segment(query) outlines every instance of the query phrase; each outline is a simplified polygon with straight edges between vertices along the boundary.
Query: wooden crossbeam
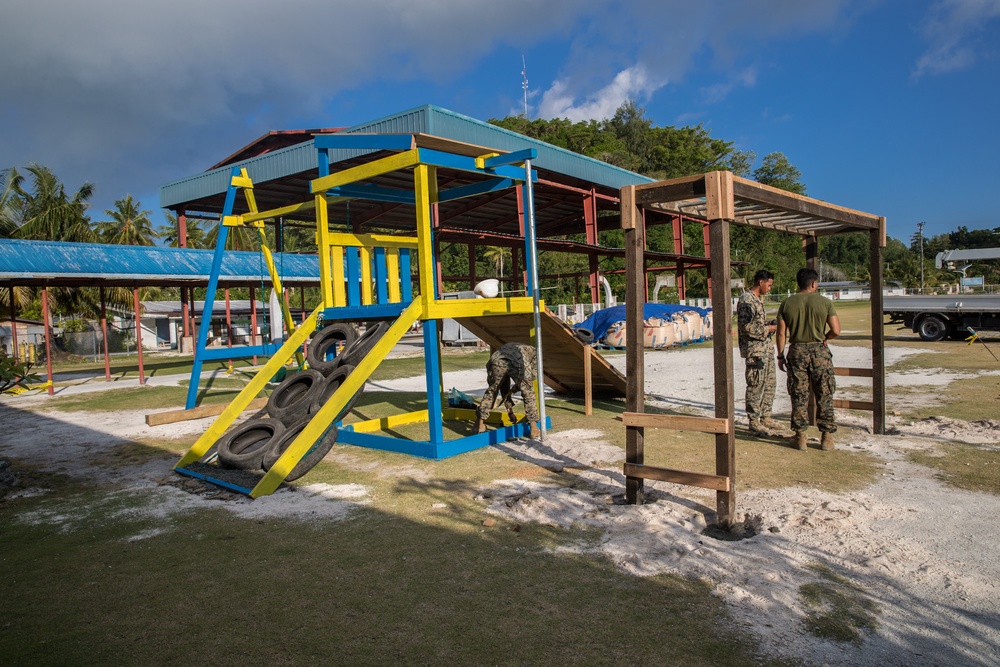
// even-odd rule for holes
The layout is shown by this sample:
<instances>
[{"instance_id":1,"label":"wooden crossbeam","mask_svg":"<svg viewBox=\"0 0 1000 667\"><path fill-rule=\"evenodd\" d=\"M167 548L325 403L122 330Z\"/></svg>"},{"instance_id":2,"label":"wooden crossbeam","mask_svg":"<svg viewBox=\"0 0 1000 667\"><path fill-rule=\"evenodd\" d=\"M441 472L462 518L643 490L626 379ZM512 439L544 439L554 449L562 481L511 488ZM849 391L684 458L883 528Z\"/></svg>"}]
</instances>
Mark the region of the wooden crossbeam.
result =
<instances>
[{"instance_id":1,"label":"wooden crossbeam","mask_svg":"<svg viewBox=\"0 0 1000 667\"><path fill-rule=\"evenodd\" d=\"M154 426L221 415L228 406L227 402L219 404L208 405L186 410L176 410L147 414L145 420L147 425ZM267 406L267 397L262 397L251 401L244 410L259 410Z\"/></svg>"},{"instance_id":2,"label":"wooden crossbeam","mask_svg":"<svg viewBox=\"0 0 1000 667\"><path fill-rule=\"evenodd\" d=\"M655 480L705 488L726 492L731 491L730 478L723 476L691 472L631 463L624 463L624 472L627 477Z\"/></svg>"},{"instance_id":3,"label":"wooden crossbeam","mask_svg":"<svg viewBox=\"0 0 1000 667\"><path fill-rule=\"evenodd\" d=\"M874 401L861 401L842 399L833 399L833 406L836 408L850 409L874 412Z\"/></svg>"},{"instance_id":4,"label":"wooden crossbeam","mask_svg":"<svg viewBox=\"0 0 1000 667\"><path fill-rule=\"evenodd\" d=\"M840 367L834 367L834 374L837 376L870 377L868 378L874 377L873 369L862 368Z\"/></svg>"},{"instance_id":5,"label":"wooden crossbeam","mask_svg":"<svg viewBox=\"0 0 1000 667\"><path fill-rule=\"evenodd\" d=\"M686 431L692 431L721 434L729 433L730 429L729 419L702 417L656 414L646 413L624 412L621 419L627 427L642 427L663 428Z\"/></svg>"}]
</instances>

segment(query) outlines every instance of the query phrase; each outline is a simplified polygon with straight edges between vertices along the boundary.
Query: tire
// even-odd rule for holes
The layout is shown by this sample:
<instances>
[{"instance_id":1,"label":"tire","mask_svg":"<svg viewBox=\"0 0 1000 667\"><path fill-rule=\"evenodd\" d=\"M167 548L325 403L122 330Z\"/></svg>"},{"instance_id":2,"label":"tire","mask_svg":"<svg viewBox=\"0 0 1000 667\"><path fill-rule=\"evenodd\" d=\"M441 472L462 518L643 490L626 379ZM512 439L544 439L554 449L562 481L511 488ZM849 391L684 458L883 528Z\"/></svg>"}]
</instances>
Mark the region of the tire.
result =
<instances>
[{"instance_id":1,"label":"tire","mask_svg":"<svg viewBox=\"0 0 1000 667\"><path fill-rule=\"evenodd\" d=\"M327 326L314 333L307 348L307 358L310 368L319 371L325 375L329 375L341 363L343 351L347 349L358 337L357 330L348 323L338 322ZM345 346L340 350L341 354L337 355L337 349L341 342ZM332 351L336 355L331 359L326 358Z\"/></svg>"},{"instance_id":2,"label":"tire","mask_svg":"<svg viewBox=\"0 0 1000 667\"><path fill-rule=\"evenodd\" d=\"M921 320L918 326L918 333L921 339L925 341L934 342L942 340L947 334L949 329L948 325L939 317L935 315L928 315Z\"/></svg>"},{"instance_id":3,"label":"tire","mask_svg":"<svg viewBox=\"0 0 1000 667\"><path fill-rule=\"evenodd\" d=\"M278 420L287 426L301 419L307 411L325 379L322 373L314 369L310 369L291 374L274 390L268 399L266 410L271 417Z\"/></svg>"},{"instance_id":4,"label":"tire","mask_svg":"<svg viewBox=\"0 0 1000 667\"><path fill-rule=\"evenodd\" d=\"M345 348L341 355L342 359L341 364L356 366L360 363L389 328L388 322L379 322L373 326L369 326L364 333L359 337L347 348Z\"/></svg>"},{"instance_id":5,"label":"tire","mask_svg":"<svg viewBox=\"0 0 1000 667\"><path fill-rule=\"evenodd\" d=\"M331 427L295 466L289 474L285 477L285 481L293 481L303 476L313 468L329 453L337 439L338 431L336 427ZM263 455L260 465L265 471L269 471L289 446L309 423L307 418L287 429L286 429L280 438L274 440Z\"/></svg>"},{"instance_id":6,"label":"tire","mask_svg":"<svg viewBox=\"0 0 1000 667\"><path fill-rule=\"evenodd\" d=\"M342 364L326 379L309 408L307 414L312 415L316 414L338 389L356 367L350 365ZM354 408L364 391L364 383L345 406L330 423L336 423L340 421Z\"/></svg>"},{"instance_id":7,"label":"tire","mask_svg":"<svg viewBox=\"0 0 1000 667\"><path fill-rule=\"evenodd\" d=\"M589 344L593 342L594 338L594 334L591 330L584 328L578 327L574 329L575 336L585 344Z\"/></svg>"},{"instance_id":8,"label":"tire","mask_svg":"<svg viewBox=\"0 0 1000 667\"><path fill-rule=\"evenodd\" d=\"M971 335L967 330L956 327L949 330L948 336L950 340L963 341Z\"/></svg>"},{"instance_id":9,"label":"tire","mask_svg":"<svg viewBox=\"0 0 1000 667\"><path fill-rule=\"evenodd\" d=\"M252 470L259 469L265 453L272 444L284 434L286 428L279 420L270 418L248 420L225 434L217 443L219 463L225 468Z\"/></svg>"}]
</instances>

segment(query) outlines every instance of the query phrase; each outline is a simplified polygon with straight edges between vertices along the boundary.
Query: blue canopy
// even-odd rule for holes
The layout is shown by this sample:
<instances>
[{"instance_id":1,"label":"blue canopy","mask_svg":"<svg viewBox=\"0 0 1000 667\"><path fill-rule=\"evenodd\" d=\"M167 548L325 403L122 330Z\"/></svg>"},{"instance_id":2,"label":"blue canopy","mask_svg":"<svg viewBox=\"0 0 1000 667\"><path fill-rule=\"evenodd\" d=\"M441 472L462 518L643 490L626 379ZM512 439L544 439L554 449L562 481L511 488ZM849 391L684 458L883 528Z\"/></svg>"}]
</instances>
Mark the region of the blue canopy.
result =
<instances>
[{"instance_id":1,"label":"blue canopy","mask_svg":"<svg viewBox=\"0 0 1000 667\"><path fill-rule=\"evenodd\" d=\"M626 320L626 309L625 305L619 305L597 311L575 327L589 330L593 332L595 341L604 337L611 325L617 322ZM670 319L673 314L694 311L703 317L712 310L695 307L671 304L659 304L645 303L643 309L643 320L653 318Z\"/></svg>"}]
</instances>

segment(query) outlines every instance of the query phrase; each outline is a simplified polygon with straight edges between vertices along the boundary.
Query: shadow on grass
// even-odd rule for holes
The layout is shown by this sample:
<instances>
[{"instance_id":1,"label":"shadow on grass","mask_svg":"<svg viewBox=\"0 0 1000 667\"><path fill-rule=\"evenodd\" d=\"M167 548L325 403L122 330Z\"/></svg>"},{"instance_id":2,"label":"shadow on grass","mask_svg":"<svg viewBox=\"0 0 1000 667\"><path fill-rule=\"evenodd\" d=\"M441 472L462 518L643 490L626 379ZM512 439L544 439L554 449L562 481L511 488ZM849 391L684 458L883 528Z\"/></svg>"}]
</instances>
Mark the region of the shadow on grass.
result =
<instances>
[{"instance_id":1,"label":"shadow on grass","mask_svg":"<svg viewBox=\"0 0 1000 667\"><path fill-rule=\"evenodd\" d=\"M387 664L643 664L740 665L763 664L750 637L727 619L724 607L707 584L673 576L633 577L601 558L548 547L575 542L573 531L534 525L517 527L500 518L492 528L483 527L477 484L465 479L399 480L367 506L357 506L343 519L286 520L272 513L246 519L227 512L224 504L148 483L170 470L161 450L26 411L0 406L4 427L23 436L0 443L0 455L20 466L61 467L74 471L73 483L51 477L46 494L0 502L5 574L17 604L0 605L0 626L18 631L0 633L0 652L10 664L59 664L72 654L74 664ZM883 609L891 607L910 622L857 650L886 664L988 664L998 621L956 606L924 605L891 576L874 573L859 584ZM798 545L794 564L779 537L765 535L724 547L771 568L794 568L801 554L819 563L839 560L834 554ZM95 473L116 468L116 452L128 448L128 464L109 475ZM302 493L272 500L293 506L309 498ZM364 473L352 473L358 483L371 483ZM386 510L408 499L404 509Z\"/></svg>"}]
</instances>

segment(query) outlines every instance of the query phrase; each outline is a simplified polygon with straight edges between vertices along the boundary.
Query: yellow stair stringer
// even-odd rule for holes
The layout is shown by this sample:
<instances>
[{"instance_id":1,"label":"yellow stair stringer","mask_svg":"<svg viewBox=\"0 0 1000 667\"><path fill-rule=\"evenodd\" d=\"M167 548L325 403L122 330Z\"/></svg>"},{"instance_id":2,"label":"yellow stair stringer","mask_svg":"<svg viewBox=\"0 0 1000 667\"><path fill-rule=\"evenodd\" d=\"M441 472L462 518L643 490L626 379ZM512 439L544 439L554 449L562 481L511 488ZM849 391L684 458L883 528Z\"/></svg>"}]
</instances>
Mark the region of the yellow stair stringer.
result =
<instances>
[{"instance_id":1,"label":"yellow stair stringer","mask_svg":"<svg viewBox=\"0 0 1000 667\"><path fill-rule=\"evenodd\" d=\"M314 416L278 460L251 491L250 497L255 498L273 493L299 462L330 428L334 419L360 389L387 355L417 320L422 312L422 301L418 297L400 315L319 411Z\"/></svg>"},{"instance_id":2,"label":"yellow stair stringer","mask_svg":"<svg viewBox=\"0 0 1000 667\"><path fill-rule=\"evenodd\" d=\"M183 468L200 459L223 434L265 387L268 382L279 370L298 350L315 329L322 307L315 310L293 333L221 414L193 445L174 467L176 469Z\"/></svg>"}]
</instances>

